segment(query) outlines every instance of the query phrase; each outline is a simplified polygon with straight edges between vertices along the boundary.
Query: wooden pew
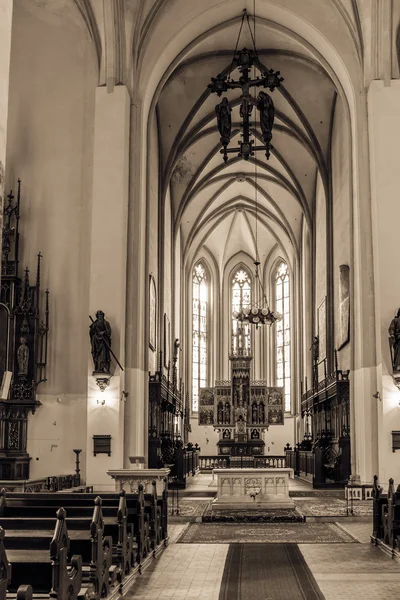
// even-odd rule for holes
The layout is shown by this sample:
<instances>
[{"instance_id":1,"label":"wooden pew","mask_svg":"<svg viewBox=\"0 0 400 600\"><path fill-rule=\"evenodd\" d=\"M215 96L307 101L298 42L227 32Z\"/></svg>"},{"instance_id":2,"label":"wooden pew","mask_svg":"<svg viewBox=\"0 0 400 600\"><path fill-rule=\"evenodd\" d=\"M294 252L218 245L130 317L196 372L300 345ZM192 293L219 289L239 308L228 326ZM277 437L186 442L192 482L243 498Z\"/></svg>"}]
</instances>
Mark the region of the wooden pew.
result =
<instances>
[{"instance_id":1,"label":"wooden pew","mask_svg":"<svg viewBox=\"0 0 400 600\"><path fill-rule=\"evenodd\" d=\"M379 485L378 475L374 475L373 492L372 494L373 498L373 529L372 536L375 540L379 539L383 539L384 535L383 524L383 507L387 505L387 494L383 492L382 488Z\"/></svg>"},{"instance_id":2,"label":"wooden pew","mask_svg":"<svg viewBox=\"0 0 400 600\"><path fill-rule=\"evenodd\" d=\"M104 521L102 513L101 500L98 496L94 502L95 506L91 508L92 516L84 531L77 530L68 535L68 554L81 555L82 571L82 586L91 588L90 596L96 598L105 597L110 592L110 586L121 581L119 565L113 563L113 541L112 536L104 536ZM35 592L47 593L46 586L40 589L36 577L43 577L44 582L48 580L48 575L42 575L45 571L49 574L49 559L48 550L52 543L50 532L45 530L33 531L24 530L13 532L8 540L13 559L17 561L17 578L20 570L34 571L30 580ZM55 507L47 507L47 514L53 513ZM118 544L118 531L116 528L116 544ZM24 507L26 513L30 512L29 506ZM14 510L11 505L5 512ZM1 522L7 521L7 517L2 517ZM28 516L26 521L32 521ZM54 526L54 516L52 522Z\"/></svg>"},{"instance_id":3,"label":"wooden pew","mask_svg":"<svg viewBox=\"0 0 400 600\"><path fill-rule=\"evenodd\" d=\"M4 543L5 533L4 529L0 526L0 600L6 600L7 588L9 583L11 579L11 566L7 558Z\"/></svg>"},{"instance_id":4,"label":"wooden pew","mask_svg":"<svg viewBox=\"0 0 400 600\"><path fill-rule=\"evenodd\" d=\"M128 548L126 552L132 556L126 559L124 563L130 562L131 566L142 563L145 558L151 553L164 537L167 530L167 517L166 494L159 500L156 496L156 487L154 481L153 494L144 496L143 487L139 484L139 494L123 494L127 505L126 512L126 519L127 531L122 535L121 525L118 530L118 512L121 496L115 493L107 494L102 494L102 508L105 524L105 535L111 535L113 539L113 554L117 554L117 545L127 538ZM48 530L52 529L52 516L51 507L58 508L61 502L68 512L68 530L73 531L89 529L95 496L91 494L33 494L7 493L0 491L0 524L9 529L15 530L26 529L26 516L30 517L30 528Z\"/></svg>"},{"instance_id":5,"label":"wooden pew","mask_svg":"<svg viewBox=\"0 0 400 600\"><path fill-rule=\"evenodd\" d=\"M29 549L8 551L8 558L12 566L8 592L17 593L21 586L30 585L34 593L45 594L51 594L53 598L62 600L66 599L75 600L79 599L84 600L89 598L86 590L82 590L82 556L74 555L68 560L70 544L66 522L66 511L61 507L56 514L56 524L53 537L50 543L50 551L36 550ZM24 588L28 594L30 589Z\"/></svg>"},{"instance_id":6,"label":"wooden pew","mask_svg":"<svg viewBox=\"0 0 400 600\"><path fill-rule=\"evenodd\" d=\"M384 543L388 545L393 550L397 548L400 549L398 545L398 539L400 535L400 487L399 485L395 491L394 487L394 483L393 479L390 479L387 497L387 505L382 506L383 536Z\"/></svg>"},{"instance_id":7,"label":"wooden pew","mask_svg":"<svg viewBox=\"0 0 400 600\"><path fill-rule=\"evenodd\" d=\"M90 597L100 598L108 596L110 590L110 586L116 584L119 574L119 570L118 566L112 564L113 554L113 543L111 535L104 537L104 523L102 511L102 501L100 497L95 498L95 506L93 514L93 518L90 527L90 539L70 539L70 553L82 555L83 571L83 584L89 588L89 593Z\"/></svg>"},{"instance_id":8,"label":"wooden pew","mask_svg":"<svg viewBox=\"0 0 400 600\"><path fill-rule=\"evenodd\" d=\"M143 561L156 551L161 542L166 543L167 525L167 493L165 489L161 498L157 497L156 482L153 482L151 494L144 495L142 486L138 485L138 494L104 494L104 500L91 494L51 493L34 493L30 494L12 493L6 494L4 490L0 493L0 524L8 528L10 534L7 538L10 561L12 565L8 599L14 600L16 592L19 600L32 600L32 594L62 600L97 600L108 595L113 584L122 586L117 589L123 590L122 583L135 566L141 573ZM65 507L57 511L57 525L53 536L54 513L61 503ZM66 512L68 516L68 533L66 521ZM6 591L8 579L3 585Z\"/></svg>"}]
</instances>

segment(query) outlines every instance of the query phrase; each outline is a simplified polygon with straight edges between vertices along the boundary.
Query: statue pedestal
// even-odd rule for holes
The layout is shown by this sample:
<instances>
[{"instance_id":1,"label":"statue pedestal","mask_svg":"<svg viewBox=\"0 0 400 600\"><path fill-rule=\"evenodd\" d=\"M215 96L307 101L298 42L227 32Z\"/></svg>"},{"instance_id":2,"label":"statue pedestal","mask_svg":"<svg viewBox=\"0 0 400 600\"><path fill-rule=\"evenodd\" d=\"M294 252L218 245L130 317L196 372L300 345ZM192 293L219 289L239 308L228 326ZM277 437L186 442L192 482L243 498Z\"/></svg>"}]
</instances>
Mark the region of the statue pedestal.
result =
<instances>
[{"instance_id":1,"label":"statue pedestal","mask_svg":"<svg viewBox=\"0 0 400 600\"><path fill-rule=\"evenodd\" d=\"M251 510L289 508L294 508L294 502L289 496L289 477L294 478L294 471L290 468L267 468L263 469L253 468L239 468L235 469L214 469L213 473L217 480L217 496L211 505L212 509L240 509Z\"/></svg>"},{"instance_id":2,"label":"statue pedestal","mask_svg":"<svg viewBox=\"0 0 400 600\"><path fill-rule=\"evenodd\" d=\"M168 488L168 476L170 469L164 468L162 469L119 469L107 471L107 475L115 479L115 489L118 493L123 489L128 493L137 493L139 484L143 484L144 493L152 493L152 482L156 480L157 488L157 494L160 495Z\"/></svg>"}]
</instances>

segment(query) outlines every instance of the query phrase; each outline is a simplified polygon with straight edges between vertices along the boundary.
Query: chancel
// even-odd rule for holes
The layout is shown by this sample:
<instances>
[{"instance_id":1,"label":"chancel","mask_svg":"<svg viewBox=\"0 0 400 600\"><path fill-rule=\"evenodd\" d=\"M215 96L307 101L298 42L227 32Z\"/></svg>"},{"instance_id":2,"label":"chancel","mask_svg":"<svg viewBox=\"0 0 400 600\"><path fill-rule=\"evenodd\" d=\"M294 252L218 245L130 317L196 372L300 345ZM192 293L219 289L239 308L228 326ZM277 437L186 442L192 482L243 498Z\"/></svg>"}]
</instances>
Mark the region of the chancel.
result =
<instances>
[{"instance_id":1,"label":"chancel","mask_svg":"<svg viewBox=\"0 0 400 600\"><path fill-rule=\"evenodd\" d=\"M223 456L229 456L231 466L235 463L235 457L239 457L241 466L244 458L253 465L254 456L263 456L265 443L262 438L262 434L272 425L284 425L284 388L268 387L266 382L259 381L253 382L250 377L252 357L244 344L244 335L242 327L239 334L241 342L238 346L237 351L229 357L231 364L231 381L217 382L214 388L200 388L199 409L199 425L214 425L220 436L217 446L219 454Z\"/></svg>"},{"instance_id":2,"label":"chancel","mask_svg":"<svg viewBox=\"0 0 400 600\"><path fill-rule=\"evenodd\" d=\"M398 596L400 545L400 285L397 272L400 112L400 0L0 0L0 600L107 600L139 598L318 600Z\"/></svg>"}]
</instances>

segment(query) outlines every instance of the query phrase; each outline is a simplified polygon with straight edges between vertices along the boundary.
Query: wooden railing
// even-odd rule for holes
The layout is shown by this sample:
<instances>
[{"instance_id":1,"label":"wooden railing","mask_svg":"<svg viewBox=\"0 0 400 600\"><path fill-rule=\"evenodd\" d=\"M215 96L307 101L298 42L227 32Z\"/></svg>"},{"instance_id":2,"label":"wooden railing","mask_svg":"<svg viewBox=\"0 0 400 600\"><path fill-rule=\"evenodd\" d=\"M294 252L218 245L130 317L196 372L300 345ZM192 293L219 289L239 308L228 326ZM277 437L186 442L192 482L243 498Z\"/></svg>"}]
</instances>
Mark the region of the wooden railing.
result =
<instances>
[{"instance_id":1,"label":"wooden railing","mask_svg":"<svg viewBox=\"0 0 400 600\"><path fill-rule=\"evenodd\" d=\"M170 478L170 482L177 484L183 487L186 486L187 479L196 474L199 469L199 451L195 446L189 445L186 447L175 448L175 463L171 469Z\"/></svg>"},{"instance_id":2,"label":"wooden railing","mask_svg":"<svg viewBox=\"0 0 400 600\"><path fill-rule=\"evenodd\" d=\"M315 466L314 462L315 458L313 451L296 450L286 450L285 454L286 456L286 465L294 470L295 475L302 477L310 481L313 481Z\"/></svg>"},{"instance_id":3,"label":"wooden railing","mask_svg":"<svg viewBox=\"0 0 400 600\"><path fill-rule=\"evenodd\" d=\"M199 456L199 466L201 471L210 471L217 468L221 469L228 468L283 468L291 465L286 465L286 457L283 455L271 455L255 457L235 457L216 455L218 456Z\"/></svg>"},{"instance_id":4,"label":"wooden railing","mask_svg":"<svg viewBox=\"0 0 400 600\"><path fill-rule=\"evenodd\" d=\"M76 482L76 476L71 474L63 475L51 476L42 478L25 480L1 480L1 486L8 492L24 492L28 493L39 492L56 492L73 488Z\"/></svg>"}]
</instances>

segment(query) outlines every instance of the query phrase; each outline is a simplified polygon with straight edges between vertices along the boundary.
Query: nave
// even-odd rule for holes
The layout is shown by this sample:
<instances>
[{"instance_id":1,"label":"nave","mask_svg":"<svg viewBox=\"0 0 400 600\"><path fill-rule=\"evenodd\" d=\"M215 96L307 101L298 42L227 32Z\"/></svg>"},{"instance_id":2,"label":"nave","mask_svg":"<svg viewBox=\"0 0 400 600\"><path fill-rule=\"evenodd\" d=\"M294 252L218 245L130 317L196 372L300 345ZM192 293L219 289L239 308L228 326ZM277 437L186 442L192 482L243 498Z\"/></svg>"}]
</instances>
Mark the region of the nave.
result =
<instances>
[{"instance_id":1,"label":"nave","mask_svg":"<svg viewBox=\"0 0 400 600\"><path fill-rule=\"evenodd\" d=\"M322 492L315 496L310 485L296 478L290 485L291 493L302 494L294 498L296 507L309 515L305 523L202 523L200 513L206 513L211 498L210 494L211 474L199 474L191 481L180 500L180 516L170 516L170 542L163 554L144 573L125 598L143 600L151 596L155 600L174 598L189 600L243 600L254 597L276 600L318 599L333 600L352 598L374 599L378 598L397 599L400 580L400 558L394 560L371 542L372 522L372 501L355 503L354 510L355 516L346 516L346 502L343 495L332 496L331 492ZM288 546L291 550L287 559Z\"/></svg>"}]
</instances>

